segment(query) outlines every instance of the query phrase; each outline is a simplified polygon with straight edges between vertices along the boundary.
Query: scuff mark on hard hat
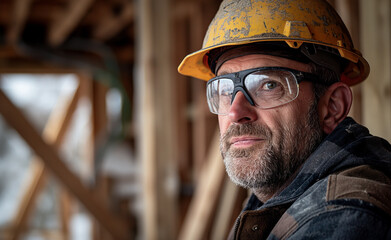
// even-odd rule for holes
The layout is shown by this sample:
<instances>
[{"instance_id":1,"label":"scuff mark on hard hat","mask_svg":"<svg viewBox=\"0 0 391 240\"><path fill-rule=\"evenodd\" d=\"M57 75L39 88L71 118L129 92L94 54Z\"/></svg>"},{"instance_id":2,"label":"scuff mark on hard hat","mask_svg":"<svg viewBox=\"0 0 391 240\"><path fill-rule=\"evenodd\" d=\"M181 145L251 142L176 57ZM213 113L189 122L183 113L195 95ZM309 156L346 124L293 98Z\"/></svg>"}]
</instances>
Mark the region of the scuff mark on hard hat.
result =
<instances>
[{"instance_id":1,"label":"scuff mark on hard hat","mask_svg":"<svg viewBox=\"0 0 391 240\"><path fill-rule=\"evenodd\" d=\"M318 22L314 20L312 22L313 25L319 27L321 24Z\"/></svg>"},{"instance_id":2,"label":"scuff mark on hard hat","mask_svg":"<svg viewBox=\"0 0 391 240\"><path fill-rule=\"evenodd\" d=\"M237 10L241 11L245 11L247 9L252 5L250 0L243 0L241 1L237 0L233 0L229 1L224 1L221 6L221 9L229 13L229 12L233 12Z\"/></svg>"},{"instance_id":3,"label":"scuff mark on hard hat","mask_svg":"<svg viewBox=\"0 0 391 240\"><path fill-rule=\"evenodd\" d=\"M320 16L317 17L322 21L324 26L329 26L330 24L330 19L324 15Z\"/></svg>"},{"instance_id":4,"label":"scuff mark on hard hat","mask_svg":"<svg viewBox=\"0 0 391 240\"><path fill-rule=\"evenodd\" d=\"M251 37L254 39L263 38L287 38L286 36L278 33L264 33L262 34Z\"/></svg>"},{"instance_id":5,"label":"scuff mark on hard hat","mask_svg":"<svg viewBox=\"0 0 391 240\"><path fill-rule=\"evenodd\" d=\"M264 2L273 3L268 6L269 7L268 10L271 14L272 15L279 11L282 13L283 6L281 5L284 5L284 7L290 7L288 1L274 0L264 0ZM285 13L286 15L286 12Z\"/></svg>"}]
</instances>

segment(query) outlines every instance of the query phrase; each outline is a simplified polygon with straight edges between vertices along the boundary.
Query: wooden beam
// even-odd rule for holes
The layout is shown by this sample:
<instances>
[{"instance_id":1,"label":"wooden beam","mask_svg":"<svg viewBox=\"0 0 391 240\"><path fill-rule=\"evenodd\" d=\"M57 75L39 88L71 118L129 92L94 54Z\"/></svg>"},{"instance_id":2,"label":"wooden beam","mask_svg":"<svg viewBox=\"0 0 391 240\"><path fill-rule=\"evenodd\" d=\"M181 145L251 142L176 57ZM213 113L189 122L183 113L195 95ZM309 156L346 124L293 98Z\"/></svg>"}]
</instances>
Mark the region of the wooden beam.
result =
<instances>
[{"instance_id":1,"label":"wooden beam","mask_svg":"<svg viewBox=\"0 0 391 240\"><path fill-rule=\"evenodd\" d=\"M9 22L11 19L12 12L10 8L11 8L9 1L0 1L0 24L5 25L9 24Z\"/></svg>"},{"instance_id":2,"label":"wooden beam","mask_svg":"<svg viewBox=\"0 0 391 240\"><path fill-rule=\"evenodd\" d=\"M192 102L193 106L192 107L193 111L191 116L192 118L193 127L192 131L193 143L192 148L194 149L193 154L194 169L195 177L199 179L199 174L204 164L208 149L210 138L208 126L209 122L207 117L211 115L207 107L207 102L205 92L205 82L197 80L195 81L191 81L191 89L193 97ZM190 36L190 47L191 51L198 50L202 43L204 26L203 25L203 19L206 14L202 10L200 4L191 3L178 7L188 13L187 17L191 28L189 32Z\"/></svg>"},{"instance_id":3,"label":"wooden beam","mask_svg":"<svg viewBox=\"0 0 391 240\"><path fill-rule=\"evenodd\" d=\"M47 176L44 164L40 160L38 157L34 157L32 163L31 169L32 173L32 178L23 197L17 213L12 225L15 227L12 238L10 239L18 239L25 226L27 221L34 206L37 195L45 184ZM66 131L70 124L71 117L75 111L79 95L79 87L70 100L65 100L67 107L63 108L65 104L61 102L60 105L55 108L50 116L43 133L43 137L47 142L52 144L58 148L64 138Z\"/></svg>"},{"instance_id":4,"label":"wooden beam","mask_svg":"<svg viewBox=\"0 0 391 240\"><path fill-rule=\"evenodd\" d=\"M175 107L177 127L178 141L177 149L178 159L178 169L181 180L184 184L188 184L193 179L191 159L190 142L190 127L188 121L189 120L188 113L188 104L189 94L187 90L191 82L186 77L176 73L175 78L176 83L172 87L176 93L174 103ZM174 50L176 61L174 66L178 66L183 57L188 53L186 49L188 44L187 37L187 28L186 21L182 18L178 19L175 19L174 29L176 29L176 36L172 42L172 49ZM186 211L182 211L182 216Z\"/></svg>"},{"instance_id":5,"label":"wooden beam","mask_svg":"<svg viewBox=\"0 0 391 240\"><path fill-rule=\"evenodd\" d=\"M110 39L117 34L122 30L133 20L134 16L134 6L132 2L124 2L124 3L119 14L120 15L110 15L100 20L93 31L93 37L103 41L109 40Z\"/></svg>"},{"instance_id":6,"label":"wooden beam","mask_svg":"<svg viewBox=\"0 0 391 240\"><path fill-rule=\"evenodd\" d=\"M85 15L91 6L94 0L75 0L67 2L69 3L65 11L54 20L50 27L48 35L48 40L49 44L53 46L57 46L61 44L66 40L69 35L76 27L81 20Z\"/></svg>"},{"instance_id":7,"label":"wooden beam","mask_svg":"<svg viewBox=\"0 0 391 240\"><path fill-rule=\"evenodd\" d=\"M108 91L108 87L97 81L93 81L91 78L91 93L90 98L91 96L92 110L92 120L93 124L92 135L93 142L97 142L100 143L100 141L106 138L108 133L108 122L106 104L106 95Z\"/></svg>"},{"instance_id":8,"label":"wooden beam","mask_svg":"<svg viewBox=\"0 0 391 240\"><path fill-rule=\"evenodd\" d=\"M155 131L156 107L154 103L155 90L154 87L152 58L153 60L153 44L152 5L153 0L147 0L143 1L138 1L137 7L138 17L136 21L138 25L137 40L138 45L137 50L138 75L136 79L136 97L138 118L137 121L138 126L137 130L139 130L136 134L139 140L138 151L140 156L140 160L142 164L142 181L143 187L142 198L144 203L145 209L143 213L141 226L142 230L142 234L144 239L154 240L158 239L157 221L158 217L157 185L155 160L157 155L156 150L156 135Z\"/></svg>"},{"instance_id":9,"label":"wooden beam","mask_svg":"<svg viewBox=\"0 0 391 240\"><path fill-rule=\"evenodd\" d=\"M330 6L331 4L334 8L335 6L335 2L339 0L328 0L326 1L330 3Z\"/></svg>"},{"instance_id":10,"label":"wooden beam","mask_svg":"<svg viewBox=\"0 0 391 240\"><path fill-rule=\"evenodd\" d=\"M62 231L62 235L63 239L69 239L71 238L70 229L70 224L72 213L73 200L70 195L69 192L64 189L61 189L59 197L60 205L60 210L59 208L60 214L60 219Z\"/></svg>"},{"instance_id":11,"label":"wooden beam","mask_svg":"<svg viewBox=\"0 0 391 240\"><path fill-rule=\"evenodd\" d=\"M64 2L58 1L37 1L35 0L31 7L29 17L29 21L40 24L45 24L45 25L51 22L63 13ZM44 13L46 14L41 14Z\"/></svg>"},{"instance_id":12,"label":"wooden beam","mask_svg":"<svg viewBox=\"0 0 391 240\"><path fill-rule=\"evenodd\" d=\"M145 206L143 214L142 231L142 238L151 240L162 239L176 239L177 195L178 191L176 166L177 156L175 151L177 139L175 134L176 128L175 113L173 101L175 78L172 77L172 72L175 68L172 63L170 46L171 42L170 25L170 1L166 0L146 0L137 2L137 16L136 23L137 51L136 58L137 71L136 86L137 120L137 134L139 145L138 150L142 164L142 174L143 189L142 196Z\"/></svg>"},{"instance_id":13,"label":"wooden beam","mask_svg":"<svg viewBox=\"0 0 391 240\"><path fill-rule=\"evenodd\" d=\"M199 240L204 239L206 231L210 222L210 219L213 215L214 211L214 207L220 195L219 191L221 188L225 174L225 170L219 148L220 134L218 130L217 130L213 139L207 160L202 169L196 191L190 206L182 229L179 236L179 240Z\"/></svg>"},{"instance_id":14,"label":"wooden beam","mask_svg":"<svg viewBox=\"0 0 391 240\"><path fill-rule=\"evenodd\" d=\"M119 62L132 63L134 62L135 57L134 50L134 46L128 45L129 46L119 47L114 46L113 52L114 50L115 55Z\"/></svg>"},{"instance_id":15,"label":"wooden beam","mask_svg":"<svg viewBox=\"0 0 391 240\"><path fill-rule=\"evenodd\" d=\"M26 62L20 61L16 61L20 64L12 64L8 61L7 63L1 62L0 63L0 74L13 73L39 74L64 74L69 73L74 74L82 71L79 70L81 69L69 68L52 66L47 64L43 64L38 62L33 63L35 62L30 61Z\"/></svg>"},{"instance_id":16,"label":"wooden beam","mask_svg":"<svg viewBox=\"0 0 391 240\"><path fill-rule=\"evenodd\" d=\"M111 235L116 239L128 239L129 234L126 222L113 214L109 210L99 199L94 197L94 193L85 187L77 176L74 175L53 147L49 145L44 141L18 108L14 106L1 89L0 92L0 112L9 125L14 128L25 141L35 152L42 160L45 164L57 178L84 206Z\"/></svg>"},{"instance_id":17,"label":"wooden beam","mask_svg":"<svg viewBox=\"0 0 391 240\"><path fill-rule=\"evenodd\" d=\"M153 13L154 37L153 35L154 66L155 98L154 103L156 107L157 119L156 118L157 148L158 155L155 160L157 170L158 198L159 205L158 212L158 225L161 226L159 230L159 239L163 240L168 239L177 239L178 194L179 190L178 188L177 161L178 156L176 151L178 138L176 133L178 130L175 116L176 112L174 106L174 95L177 94L173 86L176 84L173 72L177 67L173 66L172 57L172 50L171 45L173 36L171 24L171 0L154 0L153 7Z\"/></svg>"},{"instance_id":18,"label":"wooden beam","mask_svg":"<svg viewBox=\"0 0 391 240\"><path fill-rule=\"evenodd\" d=\"M32 165L29 169L31 174L31 180L28 181L28 185L26 191L23 195L22 200L19 206L15 217L12 222L12 230L11 234L10 239L14 240L19 239L22 234L25 230L26 226L26 222L28 221L30 214L31 216L32 211L35 206L37 196L41 191L46 182L47 176L43 163L39 161L40 159L35 156L32 160Z\"/></svg>"},{"instance_id":19,"label":"wooden beam","mask_svg":"<svg viewBox=\"0 0 391 240\"><path fill-rule=\"evenodd\" d=\"M26 20L28 16L32 0L14 0L13 3L14 3L13 8L13 13L11 16L11 20L8 27L6 35L6 39L8 43L12 44L16 44L23 29L25 25Z\"/></svg>"},{"instance_id":20,"label":"wooden beam","mask_svg":"<svg viewBox=\"0 0 391 240\"><path fill-rule=\"evenodd\" d=\"M20 55L15 48L14 45L2 45L4 46L0 46L0 59L5 59L16 58L20 57Z\"/></svg>"}]
</instances>

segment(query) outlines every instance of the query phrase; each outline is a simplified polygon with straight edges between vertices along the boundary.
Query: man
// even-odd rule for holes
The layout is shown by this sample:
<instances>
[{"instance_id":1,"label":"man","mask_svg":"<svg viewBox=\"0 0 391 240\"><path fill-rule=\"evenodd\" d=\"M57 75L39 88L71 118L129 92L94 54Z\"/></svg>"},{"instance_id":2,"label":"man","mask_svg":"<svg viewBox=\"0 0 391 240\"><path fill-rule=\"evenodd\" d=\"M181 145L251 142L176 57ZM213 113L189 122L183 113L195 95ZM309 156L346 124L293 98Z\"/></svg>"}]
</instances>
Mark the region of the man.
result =
<instances>
[{"instance_id":1,"label":"man","mask_svg":"<svg viewBox=\"0 0 391 240\"><path fill-rule=\"evenodd\" d=\"M228 175L238 185L251 189L253 193L236 222L230 234L231 239L391 239L391 145L383 139L370 135L367 129L347 116L352 102L352 95L349 87L362 81L369 75L369 65L358 51L354 49L349 33L336 12L325 0L282 0L278 1L258 0L224 0L210 25L201 50L187 56L179 67L179 73L207 80L207 99L211 112L217 114L221 133L221 151Z\"/></svg>"}]
</instances>

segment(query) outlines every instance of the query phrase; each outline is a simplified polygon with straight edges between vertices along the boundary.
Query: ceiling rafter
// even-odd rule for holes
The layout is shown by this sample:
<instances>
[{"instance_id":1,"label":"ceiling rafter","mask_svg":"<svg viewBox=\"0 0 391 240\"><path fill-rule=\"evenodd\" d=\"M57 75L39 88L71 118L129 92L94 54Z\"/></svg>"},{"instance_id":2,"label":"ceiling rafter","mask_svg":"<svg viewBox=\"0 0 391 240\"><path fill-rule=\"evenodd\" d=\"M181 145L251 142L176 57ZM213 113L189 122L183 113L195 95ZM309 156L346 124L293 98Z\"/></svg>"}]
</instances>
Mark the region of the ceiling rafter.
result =
<instances>
[{"instance_id":1,"label":"ceiling rafter","mask_svg":"<svg viewBox=\"0 0 391 240\"><path fill-rule=\"evenodd\" d=\"M6 35L6 41L11 44L15 44L18 41L27 19L32 0L15 0L14 3L12 11L13 13L9 22L9 26Z\"/></svg>"},{"instance_id":2,"label":"ceiling rafter","mask_svg":"<svg viewBox=\"0 0 391 240\"><path fill-rule=\"evenodd\" d=\"M66 10L60 15L54 21L50 28L48 35L48 40L49 44L53 46L57 46L63 43L73 30L74 30L90 8L94 0L72 0L69 4Z\"/></svg>"},{"instance_id":3,"label":"ceiling rafter","mask_svg":"<svg viewBox=\"0 0 391 240\"><path fill-rule=\"evenodd\" d=\"M127 25L133 20L134 16L134 6L132 2L124 2L122 6L122 8L121 12L117 15L112 14L106 17L107 18L102 18L99 24L97 24L92 34L94 38L96 38L102 41L105 41L110 39L117 34Z\"/></svg>"},{"instance_id":4,"label":"ceiling rafter","mask_svg":"<svg viewBox=\"0 0 391 240\"><path fill-rule=\"evenodd\" d=\"M34 2L31 7L30 11L29 20L31 22L41 24L45 24L45 25L50 23L60 15L62 14L63 10L63 6L57 2L54 1L49 4L45 3L46 4L42 3L39 4Z\"/></svg>"}]
</instances>

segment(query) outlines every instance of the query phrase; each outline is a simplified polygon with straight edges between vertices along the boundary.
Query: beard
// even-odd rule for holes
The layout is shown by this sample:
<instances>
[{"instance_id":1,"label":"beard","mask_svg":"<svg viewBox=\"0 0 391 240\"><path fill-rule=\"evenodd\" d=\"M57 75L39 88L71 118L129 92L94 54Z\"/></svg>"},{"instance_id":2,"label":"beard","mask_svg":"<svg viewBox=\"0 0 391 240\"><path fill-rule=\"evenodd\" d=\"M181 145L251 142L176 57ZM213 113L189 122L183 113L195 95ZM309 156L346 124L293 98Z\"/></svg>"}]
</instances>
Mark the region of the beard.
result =
<instances>
[{"instance_id":1,"label":"beard","mask_svg":"<svg viewBox=\"0 0 391 240\"><path fill-rule=\"evenodd\" d=\"M256 189L264 194L271 194L275 192L285 184L297 171L322 140L322 133L316 108L317 104L314 102L310 107L309 111L306 117L303 121L299 121L296 125L279 123L276 131L274 132L266 126L253 123L239 124L231 125L221 139L220 144L220 150L222 154L227 173L232 181L236 184L245 188ZM242 135L255 136L266 140L247 148L236 149L230 146L230 138Z\"/></svg>"}]
</instances>

